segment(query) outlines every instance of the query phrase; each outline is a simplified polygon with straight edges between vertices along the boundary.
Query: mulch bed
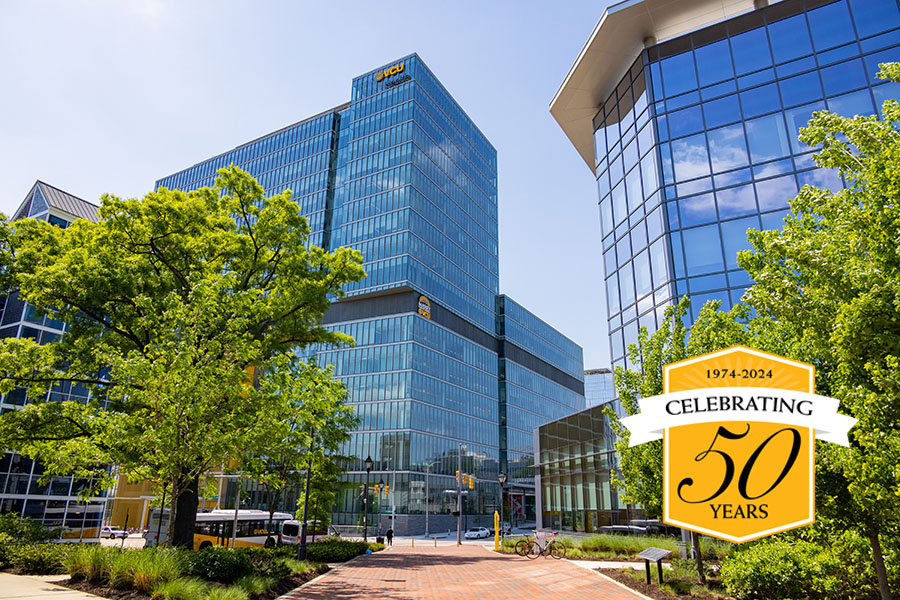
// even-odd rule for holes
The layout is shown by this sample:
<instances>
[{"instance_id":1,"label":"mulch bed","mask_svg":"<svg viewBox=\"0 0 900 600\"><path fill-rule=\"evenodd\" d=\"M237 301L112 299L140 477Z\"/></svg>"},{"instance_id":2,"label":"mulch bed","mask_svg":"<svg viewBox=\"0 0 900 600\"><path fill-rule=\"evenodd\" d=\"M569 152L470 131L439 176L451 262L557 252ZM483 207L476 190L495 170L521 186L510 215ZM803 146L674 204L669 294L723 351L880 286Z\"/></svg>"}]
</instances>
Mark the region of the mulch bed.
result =
<instances>
[{"instance_id":1,"label":"mulch bed","mask_svg":"<svg viewBox=\"0 0 900 600\"><path fill-rule=\"evenodd\" d=\"M64 580L55 584L60 585L71 589L114 600L148 600L150 596L135 590L125 590L112 588L101 584L94 584L83 580L79 581ZM301 575L294 575L284 579L264 594L250 597L250 600L273 600L290 591L310 581L319 575L329 570L328 566L323 563L318 570L305 573Z\"/></svg>"},{"instance_id":2,"label":"mulch bed","mask_svg":"<svg viewBox=\"0 0 900 600\"><path fill-rule=\"evenodd\" d=\"M645 579L636 579L617 569L601 569L599 572L641 593L650 598L657 600L695 600L699 596L680 594L676 595L668 591L662 591L654 584L648 585ZM652 575L654 582L656 577L655 570Z\"/></svg>"}]
</instances>

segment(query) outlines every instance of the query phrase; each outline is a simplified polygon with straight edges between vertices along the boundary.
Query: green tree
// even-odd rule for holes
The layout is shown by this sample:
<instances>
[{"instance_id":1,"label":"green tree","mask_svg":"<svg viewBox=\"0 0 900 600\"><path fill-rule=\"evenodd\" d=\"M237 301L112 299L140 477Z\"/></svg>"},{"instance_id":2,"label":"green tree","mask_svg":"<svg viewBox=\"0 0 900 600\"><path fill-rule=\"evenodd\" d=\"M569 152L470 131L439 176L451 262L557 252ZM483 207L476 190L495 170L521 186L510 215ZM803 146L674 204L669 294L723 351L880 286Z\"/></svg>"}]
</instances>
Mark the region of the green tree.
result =
<instances>
[{"instance_id":1,"label":"green tree","mask_svg":"<svg viewBox=\"0 0 900 600\"><path fill-rule=\"evenodd\" d=\"M43 461L47 475L73 473L107 488L112 482L106 466L114 463L130 480L148 480L171 487L174 513L170 539L176 545L191 545L200 477L208 469L238 462L249 438L271 425L266 419L274 412L257 402L250 386L254 370L278 355L312 343L344 343L351 340L318 325L332 297L341 297L343 285L364 277L359 252L342 248L330 253L308 244L309 229L289 191L267 198L257 181L234 166L220 170L215 186L188 193L163 188L138 200L103 196L97 224L78 219L65 230L34 219L18 221L0 227L1 260L8 283L41 312L67 322L67 331L58 342L39 345L30 339L0 340L0 392L26 386L32 401L23 409L0 416L0 444ZM89 402L44 402L47 389L74 383L89 386L94 394Z\"/></svg>"},{"instance_id":2,"label":"green tree","mask_svg":"<svg viewBox=\"0 0 900 600\"><path fill-rule=\"evenodd\" d=\"M800 140L822 149L814 156L818 166L840 170L848 187L836 192L805 185L794 200L782 231L749 231L753 250L740 253L739 262L756 282L745 297L757 311L791 327L805 358L827 373L824 391L841 400L841 411L859 420L850 433L851 448L823 445L819 454L818 483L828 490L818 509L865 534L870 544L882 599L891 598L882 549L882 536L900 525L900 340L900 105L891 99L882 106L883 119L872 116L843 117L824 111L815 113L808 127L801 129ZM900 82L900 65L884 63L878 76Z\"/></svg>"},{"instance_id":3,"label":"green tree","mask_svg":"<svg viewBox=\"0 0 900 600\"><path fill-rule=\"evenodd\" d=\"M344 384L335 379L332 367L321 368L312 360L304 363L287 354L276 358L261 379L259 388L254 393L258 404L268 407L269 413L266 422L271 425L260 429L257 436L249 441L247 457L241 462L241 470L248 476L261 482L267 489L270 524L284 489L300 487L302 497L308 471L311 476L311 484L326 473L330 473L329 465L333 465L332 456L349 437L348 431L356 428L359 422L353 407L346 404L347 392ZM330 503L323 507L326 513L331 507Z\"/></svg>"}]
</instances>

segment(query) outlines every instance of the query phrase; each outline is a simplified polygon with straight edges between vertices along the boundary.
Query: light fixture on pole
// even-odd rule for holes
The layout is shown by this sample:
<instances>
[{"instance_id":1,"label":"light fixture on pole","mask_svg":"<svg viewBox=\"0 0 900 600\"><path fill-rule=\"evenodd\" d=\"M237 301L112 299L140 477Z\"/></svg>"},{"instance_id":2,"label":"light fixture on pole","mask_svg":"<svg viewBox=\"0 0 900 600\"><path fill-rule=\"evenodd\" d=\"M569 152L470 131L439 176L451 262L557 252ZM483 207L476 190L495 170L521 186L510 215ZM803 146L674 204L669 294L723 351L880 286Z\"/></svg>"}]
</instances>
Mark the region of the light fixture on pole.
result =
<instances>
[{"instance_id":1,"label":"light fixture on pole","mask_svg":"<svg viewBox=\"0 0 900 600\"><path fill-rule=\"evenodd\" d=\"M505 507L504 502L504 486L507 479L506 475L503 473L498 474L498 479L500 486L500 494L501 498L500 507L500 517L501 515L500 524L500 534L502 540L505 531L504 528L504 511Z\"/></svg>"},{"instance_id":2,"label":"light fixture on pole","mask_svg":"<svg viewBox=\"0 0 900 600\"><path fill-rule=\"evenodd\" d=\"M368 511L368 487L369 475L375 463L369 455L364 461L366 470L366 479L364 489L364 541L367 542Z\"/></svg>"}]
</instances>

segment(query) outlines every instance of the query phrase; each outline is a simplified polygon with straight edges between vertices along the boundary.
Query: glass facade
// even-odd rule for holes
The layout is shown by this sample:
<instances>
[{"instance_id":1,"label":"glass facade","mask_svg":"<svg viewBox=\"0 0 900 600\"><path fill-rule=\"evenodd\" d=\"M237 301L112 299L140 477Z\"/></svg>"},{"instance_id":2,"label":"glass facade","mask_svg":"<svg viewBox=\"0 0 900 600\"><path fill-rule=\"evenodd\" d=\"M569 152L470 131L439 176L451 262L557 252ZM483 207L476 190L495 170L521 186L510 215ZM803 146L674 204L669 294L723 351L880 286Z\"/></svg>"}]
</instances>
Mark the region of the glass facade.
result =
<instances>
[{"instance_id":1,"label":"glass facade","mask_svg":"<svg viewBox=\"0 0 900 600\"><path fill-rule=\"evenodd\" d=\"M615 401L617 397L615 387L613 375L611 370L603 368L584 371L585 395L585 399L587 407L600 406ZM617 402L614 406L617 410L621 407Z\"/></svg>"},{"instance_id":2,"label":"glass facade","mask_svg":"<svg viewBox=\"0 0 900 600\"><path fill-rule=\"evenodd\" d=\"M50 527L60 527L64 538L97 538L107 499L103 495L82 503L78 498L79 493L89 482L70 476L55 476L41 483L44 470L40 463L15 453L5 452L0 459L0 513L13 512L40 522ZM30 338L42 344L58 340L65 330L65 323L48 316L37 316L34 306L22 301L15 290L0 298L0 338ZM95 213L97 207L41 182L37 182L13 218L33 218L47 221L59 227L66 227L75 217L56 208L53 201L63 196L67 203L84 208L87 212ZM52 387L44 399L51 401L69 401L88 402L91 392L81 385L67 382ZM26 388L16 388L0 398L0 414L23 407L33 400L26 397Z\"/></svg>"},{"instance_id":3,"label":"glass facade","mask_svg":"<svg viewBox=\"0 0 900 600\"><path fill-rule=\"evenodd\" d=\"M816 110L827 109L844 115L875 114L884 99L898 97L898 85L874 78L880 62L900 60L900 10L895 0L786 0L645 49L594 118L594 139L613 366L625 366L627 345L636 342L640 325L653 332L665 306L685 294L692 298L691 323L706 300L720 300L726 310L739 300L750 279L736 264L737 252L748 247L746 229L780 229L789 201L805 183L836 190L844 186L837 172L816 168L810 148L797 141L798 131Z\"/></svg>"},{"instance_id":4,"label":"glass facade","mask_svg":"<svg viewBox=\"0 0 900 600\"><path fill-rule=\"evenodd\" d=\"M510 300L507 313L499 296L496 151L416 54L411 55L353 79L350 102L290 126L158 181L156 186L189 190L212 184L216 170L234 163L257 177L268 195L291 189L303 215L311 220L311 243L330 249L347 246L361 250L367 277L346 287L347 295L326 314L323 326L349 334L357 343L351 347L311 347L302 352L335 367L336 377L345 383L362 422L340 453L353 457L332 518L339 524L360 524L362 505L358 485L365 481L363 462L369 455L376 463L368 481L390 484L390 496L372 497L370 524L385 530L390 514L395 514L394 530L399 534L424 532L426 510L432 531L456 526L448 512L455 499L457 461L461 451L464 471L477 477L474 489L466 492L464 513L473 517L466 524L489 524L500 499L498 476L506 458L507 443L515 443L516 464L530 465L533 427L583 406L582 349ZM509 430L503 411L507 380L521 409L513 415ZM416 309L420 295L430 303L431 315L426 318ZM521 467L522 479L527 479L533 499L533 472Z\"/></svg>"},{"instance_id":5,"label":"glass facade","mask_svg":"<svg viewBox=\"0 0 900 600\"><path fill-rule=\"evenodd\" d=\"M615 487L610 484L610 471L618 466L614 449L615 436L603 412L603 406L593 406L577 413L541 426L535 437L535 450L539 472L539 515L538 527L589 533L597 531L598 527L628 523L630 519L641 518L641 511L621 502Z\"/></svg>"}]
</instances>

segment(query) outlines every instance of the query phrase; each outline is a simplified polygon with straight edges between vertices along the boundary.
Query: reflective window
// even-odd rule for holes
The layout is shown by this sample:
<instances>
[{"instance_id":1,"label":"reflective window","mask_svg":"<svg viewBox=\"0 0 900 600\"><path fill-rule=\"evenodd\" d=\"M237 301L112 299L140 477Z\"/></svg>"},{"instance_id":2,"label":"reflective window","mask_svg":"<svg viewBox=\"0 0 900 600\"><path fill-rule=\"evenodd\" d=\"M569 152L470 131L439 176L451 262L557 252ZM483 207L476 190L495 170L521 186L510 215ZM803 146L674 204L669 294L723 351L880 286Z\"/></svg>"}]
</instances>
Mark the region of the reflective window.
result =
<instances>
[{"instance_id":1,"label":"reflective window","mask_svg":"<svg viewBox=\"0 0 900 600\"><path fill-rule=\"evenodd\" d=\"M854 30L846 4L840 1L813 10L808 13L808 17L814 45L816 50L820 51L852 41L854 37Z\"/></svg>"},{"instance_id":2,"label":"reflective window","mask_svg":"<svg viewBox=\"0 0 900 600\"><path fill-rule=\"evenodd\" d=\"M874 115L875 113L871 95L868 89L863 89L852 93L828 99L827 102L828 110L843 116L852 117L858 115Z\"/></svg>"},{"instance_id":3,"label":"reflective window","mask_svg":"<svg viewBox=\"0 0 900 600\"><path fill-rule=\"evenodd\" d=\"M618 286L618 281L616 276L611 276L606 281L606 287L609 311L610 314L614 314L619 312L621 308L619 301Z\"/></svg>"},{"instance_id":4,"label":"reflective window","mask_svg":"<svg viewBox=\"0 0 900 600\"><path fill-rule=\"evenodd\" d=\"M789 155L790 149L782 115L780 113L759 118L745 123L750 154L753 163L764 162Z\"/></svg>"},{"instance_id":5,"label":"reflective window","mask_svg":"<svg viewBox=\"0 0 900 600\"><path fill-rule=\"evenodd\" d=\"M622 305L626 307L634 303L636 298L635 295L635 288L630 267L626 266L619 271L619 281Z\"/></svg>"},{"instance_id":6,"label":"reflective window","mask_svg":"<svg viewBox=\"0 0 900 600\"><path fill-rule=\"evenodd\" d=\"M670 135L674 138L692 134L703 130L703 119L700 106L698 105L689 108L680 110L669 114L670 130Z\"/></svg>"},{"instance_id":7,"label":"reflective window","mask_svg":"<svg viewBox=\"0 0 900 600\"><path fill-rule=\"evenodd\" d=\"M808 146L797 139L800 128L806 126L812 115L816 111L825 109L825 102L818 102L811 104L786 110L785 115L787 121L790 141L793 152L797 154L811 150Z\"/></svg>"},{"instance_id":8,"label":"reflective window","mask_svg":"<svg viewBox=\"0 0 900 600\"><path fill-rule=\"evenodd\" d=\"M821 69L821 74L826 95L831 96L862 87L866 85L866 75L861 58L842 63Z\"/></svg>"},{"instance_id":9,"label":"reflective window","mask_svg":"<svg viewBox=\"0 0 900 600\"><path fill-rule=\"evenodd\" d=\"M784 219L790 211L786 210L779 211L761 215L762 228L766 230L779 230L783 228L784 224Z\"/></svg>"},{"instance_id":10,"label":"reflective window","mask_svg":"<svg viewBox=\"0 0 900 600\"><path fill-rule=\"evenodd\" d=\"M696 75L694 65L694 58L692 52L687 52L661 60L663 82L663 86L667 96L674 96L692 90L696 89L697 85Z\"/></svg>"},{"instance_id":11,"label":"reflective window","mask_svg":"<svg viewBox=\"0 0 900 600\"><path fill-rule=\"evenodd\" d=\"M753 185L745 185L739 187L717 191L716 195L720 217L723 219L750 214L756 212L757 208Z\"/></svg>"},{"instance_id":12,"label":"reflective window","mask_svg":"<svg viewBox=\"0 0 900 600\"><path fill-rule=\"evenodd\" d=\"M674 170L676 181L683 181L710 174L709 160L705 138L703 134L673 141L671 145L673 156Z\"/></svg>"},{"instance_id":13,"label":"reflective window","mask_svg":"<svg viewBox=\"0 0 900 600\"><path fill-rule=\"evenodd\" d=\"M724 270L724 264L722 256L721 242L718 225L713 224L682 231L686 266L688 276L699 275Z\"/></svg>"},{"instance_id":14,"label":"reflective window","mask_svg":"<svg viewBox=\"0 0 900 600\"><path fill-rule=\"evenodd\" d=\"M776 63L786 62L812 53L812 47L806 21L805 15L800 14L768 25L773 55Z\"/></svg>"},{"instance_id":15,"label":"reflective window","mask_svg":"<svg viewBox=\"0 0 900 600\"><path fill-rule=\"evenodd\" d=\"M788 207L788 200L794 198L798 191L795 176L790 175L755 183L761 212L775 209Z\"/></svg>"},{"instance_id":16,"label":"reflective window","mask_svg":"<svg viewBox=\"0 0 900 600\"><path fill-rule=\"evenodd\" d=\"M637 296L641 297L652 291L653 288L650 273L650 260L648 250L644 250L635 257L634 264L635 279Z\"/></svg>"},{"instance_id":17,"label":"reflective window","mask_svg":"<svg viewBox=\"0 0 900 600\"><path fill-rule=\"evenodd\" d=\"M750 30L731 38L735 68L738 76L747 73L771 66L772 62L768 49L768 37L764 28Z\"/></svg>"},{"instance_id":18,"label":"reflective window","mask_svg":"<svg viewBox=\"0 0 900 600\"><path fill-rule=\"evenodd\" d=\"M660 238L651 244L650 249L650 256L653 279L653 287L657 288L665 283L668 279L668 263L665 250L665 242L664 238Z\"/></svg>"},{"instance_id":19,"label":"reflective window","mask_svg":"<svg viewBox=\"0 0 900 600\"><path fill-rule=\"evenodd\" d=\"M728 40L724 39L714 43L695 49L699 82L702 87L728 79L734 76L734 72L731 61L731 53L729 47Z\"/></svg>"},{"instance_id":20,"label":"reflective window","mask_svg":"<svg viewBox=\"0 0 900 600\"><path fill-rule=\"evenodd\" d=\"M612 189L612 197L613 213L616 225L622 222L626 218L628 213L627 208L624 182L620 182Z\"/></svg>"},{"instance_id":21,"label":"reflective window","mask_svg":"<svg viewBox=\"0 0 900 600\"><path fill-rule=\"evenodd\" d=\"M737 268L737 253L741 250L750 249L751 245L747 239L746 231L751 228L759 229L759 220L757 216L754 216L732 221L727 221L720 224L723 243L725 253L726 267L730 269Z\"/></svg>"},{"instance_id":22,"label":"reflective window","mask_svg":"<svg viewBox=\"0 0 900 600\"><path fill-rule=\"evenodd\" d=\"M780 108L777 86L774 84L770 84L740 93L740 98L745 118L749 118L771 112Z\"/></svg>"},{"instance_id":23,"label":"reflective window","mask_svg":"<svg viewBox=\"0 0 900 600\"><path fill-rule=\"evenodd\" d=\"M900 13L896 4L892 2L873 2L869 0L850 0L853 16L858 33L862 38L891 29L900 27Z\"/></svg>"},{"instance_id":24,"label":"reflective window","mask_svg":"<svg viewBox=\"0 0 900 600\"><path fill-rule=\"evenodd\" d=\"M743 125L737 124L731 126L713 130L708 133L709 145L713 172L720 172L746 166L748 161Z\"/></svg>"},{"instance_id":25,"label":"reflective window","mask_svg":"<svg viewBox=\"0 0 900 600\"><path fill-rule=\"evenodd\" d=\"M741 121L741 116L740 105L736 96L729 96L703 103L703 109L707 127L712 128L731 123Z\"/></svg>"},{"instance_id":26,"label":"reflective window","mask_svg":"<svg viewBox=\"0 0 900 600\"><path fill-rule=\"evenodd\" d=\"M713 193L683 199L679 201L682 227L686 227L713 222L716 220L716 207Z\"/></svg>"},{"instance_id":27,"label":"reflective window","mask_svg":"<svg viewBox=\"0 0 900 600\"><path fill-rule=\"evenodd\" d=\"M810 102L822 98L822 89L818 72L812 72L783 80L778 84L780 89L784 105L789 107Z\"/></svg>"}]
</instances>

